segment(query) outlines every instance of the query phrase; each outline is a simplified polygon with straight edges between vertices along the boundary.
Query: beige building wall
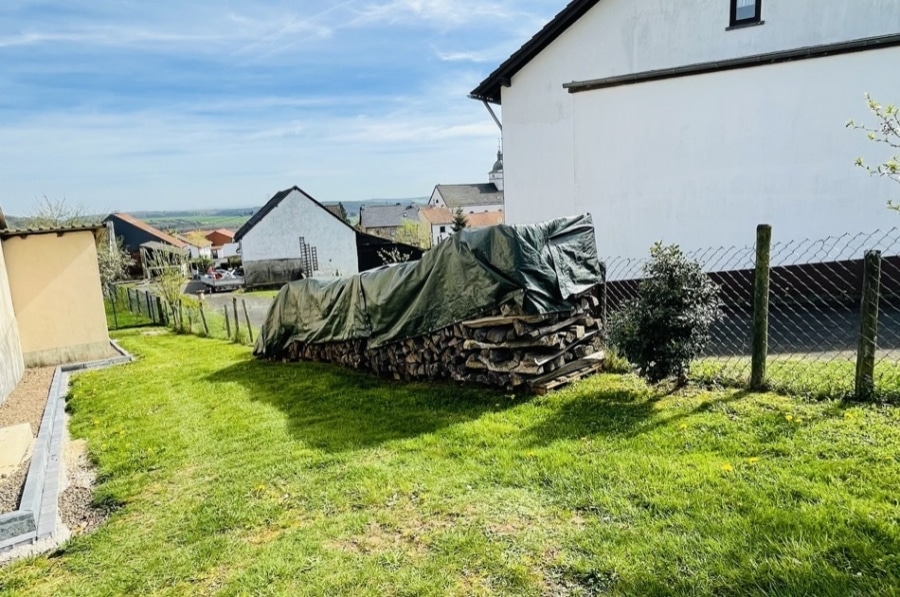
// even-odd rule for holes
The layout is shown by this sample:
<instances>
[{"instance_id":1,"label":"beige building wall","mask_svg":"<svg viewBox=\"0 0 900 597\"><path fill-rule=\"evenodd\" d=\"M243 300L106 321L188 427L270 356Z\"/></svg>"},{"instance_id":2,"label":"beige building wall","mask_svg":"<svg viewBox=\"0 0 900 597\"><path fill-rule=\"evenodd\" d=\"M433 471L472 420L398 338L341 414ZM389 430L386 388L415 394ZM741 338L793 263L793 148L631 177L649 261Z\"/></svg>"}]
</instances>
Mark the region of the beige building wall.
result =
<instances>
[{"instance_id":1,"label":"beige building wall","mask_svg":"<svg viewBox=\"0 0 900 597\"><path fill-rule=\"evenodd\" d=\"M29 367L95 360L107 357L109 353L109 340L99 274L94 236L92 231L71 231L63 233L35 234L7 237L3 241L12 300L18 324L25 365Z\"/></svg>"},{"instance_id":2,"label":"beige building wall","mask_svg":"<svg viewBox=\"0 0 900 597\"><path fill-rule=\"evenodd\" d=\"M10 392L16 387L24 372L24 364L16 318L11 297L2 244L0 244L0 404L2 404Z\"/></svg>"}]
</instances>

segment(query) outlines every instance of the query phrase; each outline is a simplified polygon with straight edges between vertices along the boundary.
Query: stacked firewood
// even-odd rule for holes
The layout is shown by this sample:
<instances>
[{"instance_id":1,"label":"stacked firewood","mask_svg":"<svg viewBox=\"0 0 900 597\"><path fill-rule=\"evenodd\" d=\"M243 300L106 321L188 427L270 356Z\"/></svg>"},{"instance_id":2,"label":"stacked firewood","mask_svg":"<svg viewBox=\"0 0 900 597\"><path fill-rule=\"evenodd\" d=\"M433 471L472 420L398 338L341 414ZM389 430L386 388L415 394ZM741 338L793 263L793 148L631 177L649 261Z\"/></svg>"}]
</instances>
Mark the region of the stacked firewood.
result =
<instances>
[{"instance_id":1,"label":"stacked firewood","mask_svg":"<svg viewBox=\"0 0 900 597\"><path fill-rule=\"evenodd\" d=\"M602 326L599 318L597 297L589 293L575 300L575 308L566 312L542 315L524 315L514 304L503 305L479 318L460 322L428 334L372 348L363 340L317 344L293 343L288 347L287 359L331 362L356 369L364 369L400 380L429 379L451 379L513 389L529 388L540 393L599 369L602 363Z\"/></svg>"}]
</instances>

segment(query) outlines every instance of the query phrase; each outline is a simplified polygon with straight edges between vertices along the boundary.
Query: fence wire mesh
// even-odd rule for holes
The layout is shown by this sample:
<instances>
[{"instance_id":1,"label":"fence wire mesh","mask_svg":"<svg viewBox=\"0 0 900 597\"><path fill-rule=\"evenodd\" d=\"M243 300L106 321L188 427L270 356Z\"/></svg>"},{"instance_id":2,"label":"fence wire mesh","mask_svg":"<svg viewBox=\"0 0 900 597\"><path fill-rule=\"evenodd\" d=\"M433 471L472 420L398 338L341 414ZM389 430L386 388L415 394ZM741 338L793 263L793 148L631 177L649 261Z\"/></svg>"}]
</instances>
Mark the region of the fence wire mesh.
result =
<instances>
[{"instance_id":1,"label":"fence wire mesh","mask_svg":"<svg viewBox=\"0 0 900 597\"><path fill-rule=\"evenodd\" d=\"M863 259L867 250L880 250L882 258L874 383L877 398L895 400L900 397L900 228L888 230L804 240L773 241L771 246L767 376L768 385L775 390L820 398L837 398L853 395L857 354L860 338ZM751 329L753 317L753 292L756 249L753 245L714 248L685 252L688 258L698 263L720 288L721 318L712 328L712 339L701 358L692 365L692 376L701 381L743 386L748 383L751 365ZM629 301L637 298L646 259L608 258L607 263L607 314L611 315Z\"/></svg>"}]
</instances>

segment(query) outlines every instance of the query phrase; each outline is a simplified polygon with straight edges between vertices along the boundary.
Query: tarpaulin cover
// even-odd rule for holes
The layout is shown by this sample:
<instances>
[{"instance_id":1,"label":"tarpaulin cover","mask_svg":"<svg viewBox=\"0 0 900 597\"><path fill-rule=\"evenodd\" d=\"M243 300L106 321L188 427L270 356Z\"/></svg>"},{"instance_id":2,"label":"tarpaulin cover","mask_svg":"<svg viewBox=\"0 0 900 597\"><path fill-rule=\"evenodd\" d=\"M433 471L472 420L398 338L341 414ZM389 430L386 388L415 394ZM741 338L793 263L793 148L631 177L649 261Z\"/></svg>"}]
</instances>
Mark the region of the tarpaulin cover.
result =
<instances>
[{"instance_id":1,"label":"tarpaulin cover","mask_svg":"<svg viewBox=\"0 0 900 597\"><path fill-rule=\"evenodd\" d=\"M570 310L572 297L588 290L599 282L601 274L591 216L583 215L553 220L533 225L501 225L475 230L465 229L427 251L420 260L387 266L348 277L328 279L316 278L300 280L285 285L278 294L261 329L254 351L257 356L278 357L291 342L316 343L366 339L371 348L395 341L426 334L475 316L505 302L514 301L528 314L549 313Z\"/></svg>"}]
</instances>

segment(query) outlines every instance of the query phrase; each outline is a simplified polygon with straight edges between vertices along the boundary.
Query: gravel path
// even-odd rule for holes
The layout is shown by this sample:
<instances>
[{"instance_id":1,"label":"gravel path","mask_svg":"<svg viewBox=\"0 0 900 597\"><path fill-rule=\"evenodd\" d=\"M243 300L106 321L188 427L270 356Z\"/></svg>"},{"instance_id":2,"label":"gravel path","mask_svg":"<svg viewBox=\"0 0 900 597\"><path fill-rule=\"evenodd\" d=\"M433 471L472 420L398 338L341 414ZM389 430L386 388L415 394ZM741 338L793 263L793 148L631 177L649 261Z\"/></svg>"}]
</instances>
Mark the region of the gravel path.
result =
<instances>
[{"instance_id":1,"label":"gravel path","mask_svg":"<svg viewBox=\"0 0 900 597\"><path fill-rule=\"evenodd\" d=\"M105 520L109 513L105 510L93 508L91 504L93 489L96 479L96 473L92 466L87 454L85 440L67 440L63 450L64 454L65 470L68 485L59 496L59 512L62 523L69 529L72 534L79 534L90 531L96 528Z\"/></svg>"},{"instance_id":2,"label":"gravel path","mask_svg":"<svg viewBox=\"0 0 900 597\"><path fill-rule=\"evenodd\" d=\"M37 437L55 367L27 369L19 384L0 406L0 428L29 422L33 435ZM30 462L28 459L15 472L8 476L0 478L0 513L10 512L17 509Z\"/></svg>"},{"instance_id":3,"label":"gravel path","mask_svg":"<svg viewBox=\"0 0 900 597\"><path fill-rule=\"evenodd\" d=\"M37 436L55 367L27 369L20 383L0 406L0 427L5 427L22 423L27 423L31 425L33 436Z\"/></svg>"}]
</instances>

